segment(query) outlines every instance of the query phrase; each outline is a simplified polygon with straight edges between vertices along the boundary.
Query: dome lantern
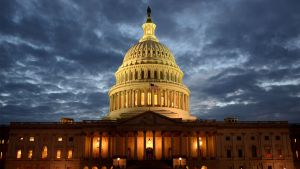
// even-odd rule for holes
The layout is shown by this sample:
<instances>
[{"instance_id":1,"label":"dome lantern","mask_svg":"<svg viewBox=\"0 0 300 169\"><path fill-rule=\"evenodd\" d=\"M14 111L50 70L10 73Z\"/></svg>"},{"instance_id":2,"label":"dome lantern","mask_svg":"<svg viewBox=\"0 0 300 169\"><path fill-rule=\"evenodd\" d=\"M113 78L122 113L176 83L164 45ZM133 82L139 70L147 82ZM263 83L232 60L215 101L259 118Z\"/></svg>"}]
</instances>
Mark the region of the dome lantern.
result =
<instances>
[{"instance_id":1,"label":"dome lantern","mask_svg":"<svg viewBox=\"0 0 300 169\"><path fill-rule=\"evenodd\" d=\"M143 37L138 41L140 42L144 42L142 41L150 40L158 42L158 40L156 36L155 35L155 31L156 25L152 22L151 15L151 9L148 5L147 12L147 19L146 21L142 26L144 33Z\"/></svg>"}]
</instances>

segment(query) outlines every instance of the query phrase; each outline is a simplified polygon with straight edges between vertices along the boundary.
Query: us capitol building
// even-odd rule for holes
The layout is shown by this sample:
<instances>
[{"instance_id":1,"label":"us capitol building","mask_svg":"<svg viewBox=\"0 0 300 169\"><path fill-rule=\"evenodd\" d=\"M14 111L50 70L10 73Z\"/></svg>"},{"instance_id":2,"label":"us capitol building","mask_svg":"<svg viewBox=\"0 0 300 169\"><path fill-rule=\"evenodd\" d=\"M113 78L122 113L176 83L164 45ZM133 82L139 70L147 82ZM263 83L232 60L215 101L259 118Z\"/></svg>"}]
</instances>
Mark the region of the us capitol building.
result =
<instances>
[{"instance_id":1,"label":"us capitol building","mask_svg":"<svg viewBox=\"0 0 300 169\"><path fill-rule=\"evenodd\" d=\"M175 58L169 49L159 41L155 34L156 25L152 21L150 8L148 6L146 22L142 26L144 33L139 42L132 46L125 55L123 62L115 74L116 84L109 90L110 110L106 117L100 120L87 120L76 122L72 119L62 118L60 122L13 122L8 126L0 128L0 137L1 165L7 169L102 169L121 168L134 169L141 168L145 169L150 168L162 169L167 168L203 169L295 169L298 158L299 145L297 141L299 130L293 130L296 135L292 134L290 125L285 121L239 121L234 118L227 118L223 121L197 119L196 117L191 115L189 110L190 94L188 87L184 85L182 81L184 74L176 63Z\"/></svg>"}]
</instances>

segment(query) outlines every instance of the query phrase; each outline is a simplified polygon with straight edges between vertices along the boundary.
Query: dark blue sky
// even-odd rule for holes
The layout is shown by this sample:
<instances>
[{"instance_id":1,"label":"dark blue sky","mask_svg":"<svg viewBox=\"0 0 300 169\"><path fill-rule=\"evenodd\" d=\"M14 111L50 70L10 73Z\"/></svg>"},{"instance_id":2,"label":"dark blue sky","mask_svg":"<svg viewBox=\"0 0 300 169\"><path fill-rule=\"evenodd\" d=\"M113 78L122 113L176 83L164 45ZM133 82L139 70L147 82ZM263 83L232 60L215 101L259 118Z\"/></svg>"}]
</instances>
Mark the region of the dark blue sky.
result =
<instances>
[{"instance_id":1,"label":"dark blue sky","mask_svg":"<svg viewBox=\"0 0 300 169\"><path fill-rule=\"evenodd\" d=\"M154 0L149 3L152 8L153 21L157 24L157 36L161 42L168 46L175 56L178 64L185 73L184 83L191 89L191 113L201 118L212 118L221 120L225 117L234 116L242 120L287 120L300 123L300 0L192 0L186 1L176 0ZM71 117L77 120L88 119L98 119L107 113L109 104L107 93L109 89L114 83L114 73L120 64L128 48L138 41L142 34L141 26L145 20L148 1L134 0L88 0L0 0L0 123L8 123L12 121L58 121L60 117Z\"/></svg>"}]
</instances>

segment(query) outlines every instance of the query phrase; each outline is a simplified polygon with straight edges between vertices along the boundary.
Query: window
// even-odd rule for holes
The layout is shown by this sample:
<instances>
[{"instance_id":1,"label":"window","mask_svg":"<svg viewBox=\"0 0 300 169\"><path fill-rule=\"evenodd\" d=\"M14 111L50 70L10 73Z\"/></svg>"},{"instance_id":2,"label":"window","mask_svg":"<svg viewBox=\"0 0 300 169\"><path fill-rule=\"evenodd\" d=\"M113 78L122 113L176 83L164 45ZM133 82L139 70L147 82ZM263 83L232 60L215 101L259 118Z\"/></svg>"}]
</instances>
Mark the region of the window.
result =
<instances>
[{"instance_id":1,"label":"window","mask_svg":"<svg viewBox=\"0 0 300 169\"><path fill-rule=\"evenodd\" d=\"M69 142L73 142L74 140L74 138L73 137L69 137Z\"/></svg>"},{"instance_id":2,"label":"window","mask_svg":"<svg viewBox=\"0 0 300 169\"><path fill-rule=\"evenodd\" d=\"M73 153L73 151L72 150L68 150L67 158L70 159L72 159Z\"/></svg>"},{"instance_id":3,"label":"window","mask_svg":"<svg viewBox=\"0 0 300 169\"><path fill-rule=\"evenodd\" d=\"M62 137L58 137L57 140L58 142L62 142L63 138Z\"/></svg>"},{"instance_id":4,"label":"window","mask_svg":"<svg viewBox=\"0 0 300 169\"><path fill-rule=\"evenodd\" d=\"M29 137L29 141L32 142L34 142L35 138L34 140L34 137Z\"/></svg>"},{"instance_id":5,"label":"window","mask_svg":"<svg viewBox=\"0 0 300 169\"><path fill-rule=\"evenodd\" d=\"M152 104L152 97L150 96L152 96L150 91L149 93L148 91L147 96L147 104L150 105Z\"/></svg>"},{"instance_id":6,"label":"window","mask_svg":"<svg viewBox=\"0 0 300 169\"><path fill-rule=\"evenodd\" d=\"M283 150L279 149L277 151L279 157L281 158L283 155L282 156L282 151Z\"/></svg>"},{"instance_id":7,"label":"window","mask_svg":"<svg viewBox=\"0 0 300 169\"><path fill-rule=\"evenodd\" d=\"M0 153L0 159L4 158L3 157L3 153L1 151Z\"/></svg>"},{"instance_id":8,"label":"window","mask_svg":"<svg viewBox=\"0 0 300 169\"><path fill-rule=\"evenodd\" d=\"M237 136L237 140L240 141L241 141L241 136Z\"/></svg>"},{"instance_id":9,"label":"window","mask_svg":"<svg viewBox=\"0 0 300 169\"><path fill-rule=\"evenodd\" d=\"M275 138L276 140L280 140L280 136L276 136Z\"/></svg>"},{"instance_id":10,"label":"window","mask_svg":"<svg viewBox=\"0 0 300 169\"><path fill-rule=\"evenodd\" d=\"M144 79L144 71L141 71L141 79Z\"/></svg>"},{"instance_id":11,"label":"window","mask_svg":"<svg viewBox=\"0 0 300 169\"><path fill-rule=\"evenodd\" d=\"M42 150L42 159L43 159L47 158L48 152L47 154L48 150L47 152L47 146L44 146Z\"/></svg>"},{"instance_id":12,"label":"window","mask_svg":"<svg viewBox=\"0 0 300 169\"><path fill-rule=\"evenodd\" d=\"M253 136L251 136L251 140L255 140L255 137Z\"/></svg>"},{"instance_id":13,"label":"window","mask_svg":"<svg viewBox=\"0 0 300 169\"><path fill-rule=\"evenodd\" d=\"M297 160L299 156L298 151L297 149L295 153L296 155Z\"/></svg>"},{"instance_id":14,"label":"window","mask_svg":"<svg viewBox=\"0 0 300 169\"><path fill-rule=\"evenodd\" d=\"M33 151L34 150L29 150L28 153L28 159L32 159Z\"/></svg>"},{"instance_id":15,"label":"window","mask_svg":"<svg viewBox=\"0 0 300 169\"><path fill-rule=\"evenodd\" d=\"M266 141L269 140L269 136L265 136L265 139Z\"/></svg>"},{"instance_id":16,"label":"window","mask_svg":"<svg viewBox=\"0 0 300 169\"><path fill-rule=\"evenodd\" d=\"M271 147L265 147L265 157L267 158L271 158L272 156L271 151Z\"/></svg>"},{"instance_id":17,"label":"window","mask_svg":"<svg viewBox=\"0 0 300 169\"><path fill-rule=\"evenodd\" d=\"M238 149L238 156L239 158L243 157L243 153L242 149Z\"/></svg>"},{"instance_id":18,"label":"window","mask_svg":"<svg viewBox=\"0 0 300 169\"><path fill-rule=\"evenodd\" d=\"M252 156L254 158L258 157L257 156L257 149L255 145L254 144L251 148Z\"/></svg>"},{"instance_id":19,"label":"window","mask_svg":"<svg viewBox=\"0 0 300 169\"><path fill-rule=\"evenodd\" d=\"M138 91L135 91L134 102L135 106L139 105L138 104Z\"/></svg>"},{"instance_id":20,"label":"window","mask_svg":"<svg viewBox=\"0 0 300 169\"><path fill-rule=\"evenodd\" d=\"M157 93L154 93L154 105L158 105L158 97Z\"/></svg>"},{"instance_id":21,"label":"window","mask_svg":"<svg viewBox=\"0 0 300 169\"><path fill-rule=\"evenodd\" d=\"M61 158L61 150L57 150L56 153L56 158L59 159Z\"/></svg>"},{"instance_id":22,"label":"window","mask_svg":"<svg viewBox=\"0 0 300 169\"><path fill-rule=\"evenodd\" d=\"M227 158L231 158L231 150L227 149Z\"/></svg>"},{"instance_id":23,"label":"window","mask_svg":"<svg viewBox=\"0 0 300 169\"><path fill-rule=\"evenodd\" d=\"M229 141L230 139L229 135L228 137L227 135L225 138L226 141Z\"/></svg>"},{"instance_id":24,"label":"window","mask_svg":"<svg viewBox=\"0 0 300 169\"><path fill-rule=\"evenodd\" d=\"M21 150L18 150L17 153L17 159L20 159L22 157L22 153Z\"/></svg>"},{"instance_id":25,"label":"window","mask_svg":"<svg viewBox=\"0 0 300 169\"><path fill-rule=\"evenodd\" d=\"M294 140L295 144L297 141L296 137Z\"/></svg>"},{"instance_id":26,"label":"window","mask_svg":"<svg viewBox=\"0 0 300 169\"><path fill-rule=\"evenodd\" d=\"M145 105L145 93L143 91L141 94L141 104L142 106Z\"/></svg>"},{"instance_id":27,"label":"window","mask_svg":"<svg viewBox=\"0 0 300 169\"><path fill-rule=\"evenodd\" d=\"M161 101L160 99L161 103L161 106L164 106L164 90L161 94Z\"/></svg>"}]
</instances>

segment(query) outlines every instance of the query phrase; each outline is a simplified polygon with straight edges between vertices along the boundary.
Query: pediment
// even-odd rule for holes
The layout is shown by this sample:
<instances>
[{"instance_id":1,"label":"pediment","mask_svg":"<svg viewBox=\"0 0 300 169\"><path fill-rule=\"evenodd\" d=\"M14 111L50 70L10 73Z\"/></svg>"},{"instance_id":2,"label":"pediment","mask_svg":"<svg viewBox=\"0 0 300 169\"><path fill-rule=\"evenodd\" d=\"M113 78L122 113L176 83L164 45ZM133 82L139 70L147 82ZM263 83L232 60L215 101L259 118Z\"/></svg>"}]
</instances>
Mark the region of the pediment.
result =
<instances>
[{"instance_id":1,"label":"pediment","mask_svg":"<svg viewBox=\"0 0 300 169\"><path fill-rule=\"evenodd\" d=\"M166 125L177 124L181 122L181 119L173 119L160 114L156 113L152 111L147 111L145 112L125 120L120 122L123 125Z\"/></svg>"}]
</instances>

